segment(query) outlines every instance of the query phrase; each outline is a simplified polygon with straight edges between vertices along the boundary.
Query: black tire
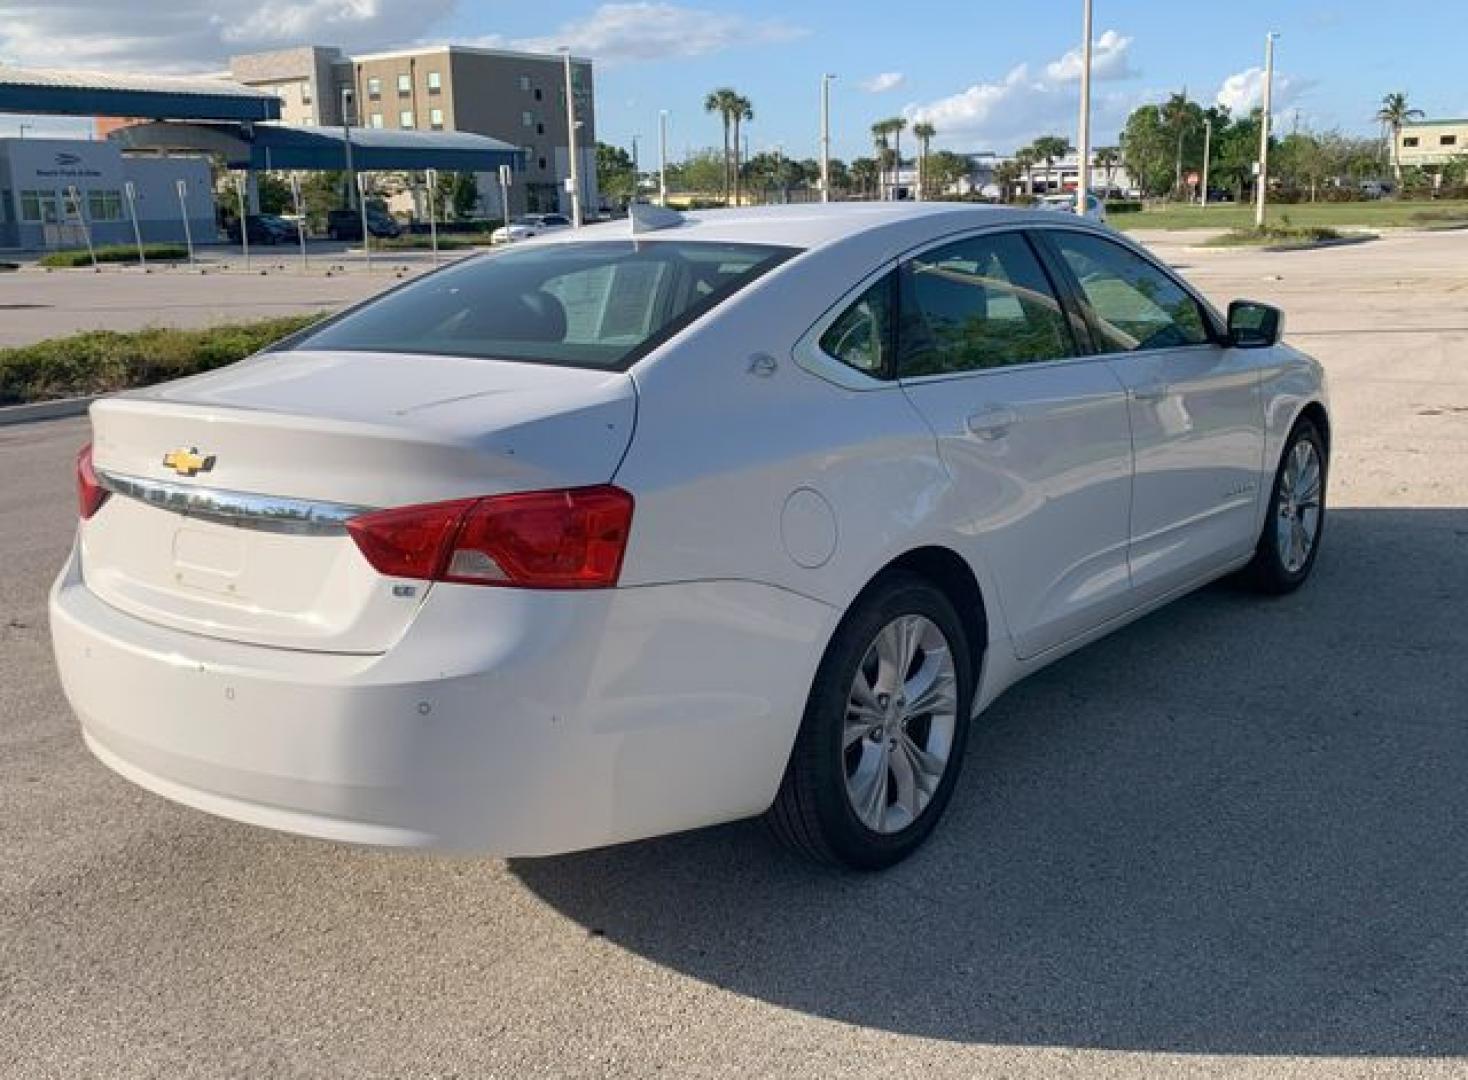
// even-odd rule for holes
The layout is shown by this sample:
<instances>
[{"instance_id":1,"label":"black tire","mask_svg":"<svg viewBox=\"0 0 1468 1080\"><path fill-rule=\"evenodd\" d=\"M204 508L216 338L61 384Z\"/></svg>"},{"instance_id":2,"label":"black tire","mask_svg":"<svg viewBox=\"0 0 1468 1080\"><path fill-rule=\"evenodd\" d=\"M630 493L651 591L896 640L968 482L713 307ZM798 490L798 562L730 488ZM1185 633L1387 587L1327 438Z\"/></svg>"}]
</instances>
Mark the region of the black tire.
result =
<instances>
[{"instance_id":1,"label":"black tire","mask_svg":"<svg viewBox=\"0 0 1468 1080\"><path fill-rule=\"evenodd\" d=\"M765 819L775 836L798 853L817 862L863 870L883 869L907 857L926 840L943 814L957 781L968 737L975 680L974 657L962 623L948 597L925 578L908 572L895 572L881 578L866 590L840 623L818 668L797 739L777 796ZM843 742L849 697L857 671L882 628L905 615L920 615L935 625L947 642L956 678L956 716L945 770L927 804L910 824L896 832L876 832L861 821L848 798Z\"/></svg>"},{"instance_id":2,"label":"black tire","mask_svg":"<svg viewBox=\"0 0 1468 1080\"><path fill-rule=\"evenodd\" d=\"M1311 419L1302 418L1297 422L1285 444L1274 479L1265 520L1252 560L1238 575L1240 583L1253 590L1268 595L1283 595L1298 589L1310 576L1319 551L1327 519L1326 495L1328 486L1329 462L1323 437ZM1280 548L1278 528L1285 475L1297 447L1303 441L1312 446L1319 464L1319 493L1317 525L1304 563L1291 568Z\"/></svg>"}]
</instances>

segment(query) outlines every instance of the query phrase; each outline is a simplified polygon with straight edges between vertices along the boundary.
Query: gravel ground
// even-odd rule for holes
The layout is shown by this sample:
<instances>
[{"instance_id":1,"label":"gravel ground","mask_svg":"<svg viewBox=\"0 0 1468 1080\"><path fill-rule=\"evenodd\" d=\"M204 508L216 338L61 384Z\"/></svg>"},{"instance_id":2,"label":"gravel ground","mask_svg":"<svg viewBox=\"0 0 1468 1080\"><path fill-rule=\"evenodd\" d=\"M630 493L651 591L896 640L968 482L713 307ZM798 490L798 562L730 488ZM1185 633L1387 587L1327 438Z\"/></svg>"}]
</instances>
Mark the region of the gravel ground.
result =
<instances>
[{"instance_id":1,"label":"gravel ground","mask_svg":"<svg viewBox=\"0 0 1468 1080\"><path fill-rule=\"evenodd\" d=\"M370 852L272 834L172 806L113 776L86 754L54 680L45 631L44 594L72 532L71 454L86 435L81 420L0 429L0 1077L588 1077L601 1076L1224 1077L1468 1077L1468 367L1468 236L1399 235L1360 247L1281 255L1191 251L1168 235L1151 239L1219 301L1244 294L1285 304L1294 342L1322 357L1334 382L1334 507L1315 579L1297 595L1269 603L1214 586L1071 657L1005 695L981 722L948 820L920 856L881 876L810 871L747 823L584 855L510 863Z\"/></svg>"}]
</instances>

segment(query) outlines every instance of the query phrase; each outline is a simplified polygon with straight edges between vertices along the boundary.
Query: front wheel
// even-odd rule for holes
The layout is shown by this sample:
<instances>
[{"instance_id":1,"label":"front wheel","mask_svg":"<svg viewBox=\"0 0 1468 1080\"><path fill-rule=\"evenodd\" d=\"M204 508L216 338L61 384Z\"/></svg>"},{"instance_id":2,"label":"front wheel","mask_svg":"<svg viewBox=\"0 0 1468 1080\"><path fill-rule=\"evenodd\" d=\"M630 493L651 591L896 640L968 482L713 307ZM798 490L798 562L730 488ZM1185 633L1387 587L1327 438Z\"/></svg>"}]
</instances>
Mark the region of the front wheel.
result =
<instances>
[{"instance_id":1,"label":"front wheel","mask_svg":"<svg viewBox=\"0 0 1468 1080\"><path fill-rule=\"evenodd\" d=\"M933 830L951 797L966 745L974 686L974 661L964 628L947 596L922 577L899 572L886 577L863 594L837 630L820 665L781 788L766 818L775 834L790 847L814 860L862 869L878 869L897 863L918 848Z\"/></svg>"},{"instance_id":2,"label":"front wheel","mask_svg":"<svg viewBox=\"0 0 1468 1080\"><path fill-rule=\"evenodd\" d=\"M1252 560L1241 573L1244 582L1259 591L1279 595L1294 591L1304 583L1312 571L1325 523L1326 507L1327 458L1324 441L1315 425L1309 419L1301 419L1294 428L1286 445L1273 486L1267 516Z\"/></svg>"}]
</instances>

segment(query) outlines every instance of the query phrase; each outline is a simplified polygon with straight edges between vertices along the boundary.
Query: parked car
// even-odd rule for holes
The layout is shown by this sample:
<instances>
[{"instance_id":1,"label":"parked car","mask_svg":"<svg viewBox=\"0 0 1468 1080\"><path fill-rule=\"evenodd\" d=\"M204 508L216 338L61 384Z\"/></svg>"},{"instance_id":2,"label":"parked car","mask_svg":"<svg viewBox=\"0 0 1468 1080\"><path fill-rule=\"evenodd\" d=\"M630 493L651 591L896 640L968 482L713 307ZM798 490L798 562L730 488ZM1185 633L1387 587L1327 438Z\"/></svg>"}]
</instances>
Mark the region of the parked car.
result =
<instances>
[{"instance_id":1,"label":"parked car","mask_svg":"<svg viewBox=\"0 0 1468 1080\"><path fill-rule=\"evenodd\" d=\"M273 245L283 243L294 243L299 240L295 224L275 215L259 214L245 217L249 244ZM240 219L236 217L227 222L226 233L232 242L239 243L241 238Z\"/></svg>"},{"instance_id":2,"label":"parked car","mask_svg":"<svg viewBox=\"0 0 1468 1080\"><path fill-rule=\"evenodd\" d=\"M1177 273L1132 241L1077 215L937 203L799 205L686 215L638 206L631 220L567 232L429 273L235 366L94 402L92 443L78 455L79 537L49 599L60 680L97 757L158 794L236 820L337 840L542 856L763 814L792 846L817 859L871 869L910 854L934 829L955 787L972 718L1018 679L1207 582L1234 573L1267 594L1294 591L1311 575L1322 533L1331 431L1321 366L1281 341L1282 313L1245 300L1221 314ZM1166 679L1163 664L1131 680Z\"/></svg>"},{"instance_id":3,"label":"parked car","mask_svg":"<svg viewBox=\"0 0 1468 1080\"><path fill-rule=\"evenodd\" d=\"M363 238L361 210L352 209L329 210L327 217L328 234L331 239L341 241L359 241ZM369 208L367 212L367 229L374 238L396 238L402 234L402 228L394 218L380 210Z\"/></svg>"},{"instance_id":4,"label":"parked car","mask_svg":"<svg viewBox=\"0 0 1468 1080\"><path fill-rule=\"evenodd\" d=\"M1360 183L1359 188L1361 195L1368 200L1375 200L1389 197L1395 193L1395 186L1391 181L1367 180Z\"/></svg>"},{"instance_id":5,"label":"parked car","mask_svg":"<svg viewBox=\"0 0 1468 1080\"><path fill-rule=\"evenodd\" d=\"M1076 206L1076 192L1043 195L1036 203L1036 207L1043 210L1062 211L1074 214ZM1105 224L1107 217L1104 202L1093 193L1088 192L1086 218Z\"/></svg>"},{"instance_id":6,"label":"parked car","mask_svg":"<svg viewBox=\"0 0 1468 1080\"><path fill-rule=\"evenodd\" d=\"M502 226L492 231L490 237L492 244L496 244L527 239L547 233L570 228L573 222L563 214L551 213L549 214L528 214L514 219L506 226Z\"/></svg>"}]
</instances>

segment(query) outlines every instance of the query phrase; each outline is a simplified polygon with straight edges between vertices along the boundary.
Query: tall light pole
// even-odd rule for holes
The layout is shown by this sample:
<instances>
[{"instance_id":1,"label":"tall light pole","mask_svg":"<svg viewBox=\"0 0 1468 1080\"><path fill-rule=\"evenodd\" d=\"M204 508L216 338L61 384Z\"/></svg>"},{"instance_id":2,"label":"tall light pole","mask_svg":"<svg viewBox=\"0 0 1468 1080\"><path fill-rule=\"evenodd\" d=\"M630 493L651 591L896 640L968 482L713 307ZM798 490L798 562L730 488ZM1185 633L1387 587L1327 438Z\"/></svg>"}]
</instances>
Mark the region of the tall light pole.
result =
<instances>
[{"instance_id":1,"label":"tall light pole","mask_svg":"<svg viewBox=\"0 0 1468 1080\"><path fill-rule=\"evenodd\" d=\"M347 208L354 207L357 191L357 185L354 167L349 107L353 104L354 93L351 87L342 87L341 92L341 115L344 140L347 195Z\"/></svg>"},{"instance_id":2,"label":"tall light pole","mask_svg":"<svg viewBox=\"0 0 1468 1080\"><path fill-rule=\"evenodd\" d=\"M1255 220L1256 228L1263 229L1265 222L1265 212L1268 183L1268 154L1271 124L1273 70L1274 66L1274 43L1279 35L1273 31L1266 35L1266 54L1261 117L1261 135Z\"/></svg>"},{"instance_id":3,"label":"tall light pole","mask_svg":"<svg viewBox=\"0 0 1468 1080\"><path fill-rule=\"evenodd\" d=\"M1083 27L1082 68L1080 88L1080 108L1077 139L1078 167L1075 212L1084 217L1088 210L1090 184L1091 126L1092 26L1092 0L1083 0Z\"/></svg>"},{"instance_id":4,"label":"tall light pole","mask_svg":"<svg viewBox=\"0 0 1468 1080\"><path fill-rule=\"evenodd\" d=\"M577 125L574 96L571 52L569 46L562 46L564 61L564 75L568 131L569 169L569 186L572 203L572 227L579 228L583 225L579 178L578 152L576 131Z\"/></svg>"},{"instance_id":5,"label":"tall light pole","mask_svg":"<svg viewBox=\"0 0 1468 1080\"><path fill-rule=\"evenodd\" d=\"M667 206L667 126L668 112L665 108L659 112L659 201L662 206Z\"/></svg>"},{"instance_id":6,"label":"tall light pole","mask_svg":"<svg viewBox=\"0 0 1468 1080\"><path fill-rule=\"evenodd\" d=\"M1200 205L1204 208L1208 206L1209 190L1209 178L1211 149L1212 119L1205 117L1205 140L1200 195Z\"/></svg>"},{"instance_id":7,"label":"tall light pole","mask_svg":"<svg viewBox=\"0 0 1468 1080\"><path fill-rule=\"evenodd\" d=\"M830 82L838 76L824 72L821 77L821 112L820 163L821 197L822 202L830 202L830 105L829 94Z\"/></svg>"}]
</instances>

